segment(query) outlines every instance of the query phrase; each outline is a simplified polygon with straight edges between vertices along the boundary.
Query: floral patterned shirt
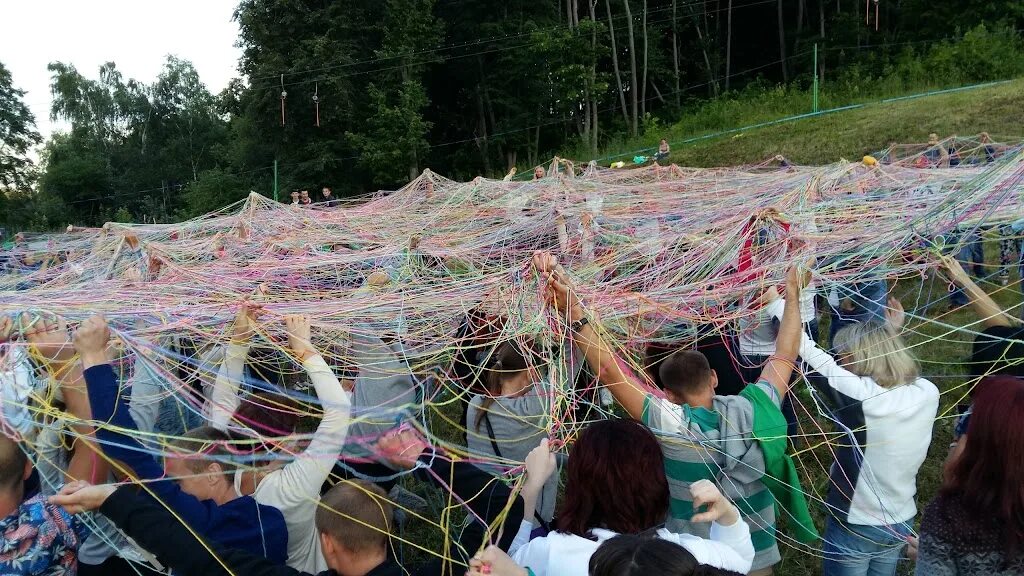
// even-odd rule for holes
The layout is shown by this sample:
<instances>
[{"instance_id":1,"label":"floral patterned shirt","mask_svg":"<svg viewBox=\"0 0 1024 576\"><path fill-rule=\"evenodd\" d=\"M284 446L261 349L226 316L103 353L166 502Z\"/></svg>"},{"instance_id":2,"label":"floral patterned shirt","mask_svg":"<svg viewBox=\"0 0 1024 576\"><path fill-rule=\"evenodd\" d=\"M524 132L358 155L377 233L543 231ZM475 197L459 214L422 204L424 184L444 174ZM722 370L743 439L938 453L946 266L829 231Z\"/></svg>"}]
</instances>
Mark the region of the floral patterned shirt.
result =
<instances>
[{"instance_id":1,"label":"floral patterned shirt","mask_svg":"<svg viewBox=\"0 0 1024 576\"><path fill-rule=\"evenodd\" d=\"M37 496L22 503L16 512L0 520L0 576L75 576L78 570L77 549L87 534L87 530L79 518L71 516L61 507L48 504L44 496Z\"/></svg>"}]
</instances>

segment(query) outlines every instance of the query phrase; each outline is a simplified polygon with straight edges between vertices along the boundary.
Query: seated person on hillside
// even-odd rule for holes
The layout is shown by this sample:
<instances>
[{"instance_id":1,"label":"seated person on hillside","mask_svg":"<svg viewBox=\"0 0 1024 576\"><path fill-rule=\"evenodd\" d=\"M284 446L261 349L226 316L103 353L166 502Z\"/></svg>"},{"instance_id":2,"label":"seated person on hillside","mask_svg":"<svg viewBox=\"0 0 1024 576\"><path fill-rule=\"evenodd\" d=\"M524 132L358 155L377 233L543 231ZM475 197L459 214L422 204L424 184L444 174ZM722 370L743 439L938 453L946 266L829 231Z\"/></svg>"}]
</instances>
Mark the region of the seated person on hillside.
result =
<instances>
[{"instance_id":1,"label":"seated person on hillside","mask_svg":"<svg viewBox=\"0 0 1024 576\"><path fill-rule=\"evenodd\" d=\"M928 136L928 147L921 157L925 159L925 167L938 168L948 168L950 165L950 154L944 145L940 143L937 134L933 133Z\"/></svg>"},{"instance_id":2,"label":"seated person on hillside","mask_svg":"<svg viewBox=\"0 0 1024 576\"><path fill-rule=\"evenodd\" d=\"M654 157L655 162L660 163L664 160L668 158L670 154L670 147L666 139L661 139L658 150Z\"/></svg>"}]
</instances>

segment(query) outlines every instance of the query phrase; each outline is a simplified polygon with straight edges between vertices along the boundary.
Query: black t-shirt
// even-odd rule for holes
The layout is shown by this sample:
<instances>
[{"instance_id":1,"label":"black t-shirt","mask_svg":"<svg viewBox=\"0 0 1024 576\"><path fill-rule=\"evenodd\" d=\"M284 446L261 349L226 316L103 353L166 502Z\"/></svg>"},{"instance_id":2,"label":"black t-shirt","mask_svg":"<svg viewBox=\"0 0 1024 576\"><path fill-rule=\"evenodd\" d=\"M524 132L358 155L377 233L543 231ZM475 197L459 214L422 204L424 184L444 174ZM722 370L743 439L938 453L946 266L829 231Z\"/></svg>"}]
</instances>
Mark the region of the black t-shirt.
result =
<instances>
[{"instance_id":1,"label":"black t-shirt","mask_svg":"<svg viewBox=\"0 0 1024 576\"><path fill-rule=\"evenodd\" d=\"M972 354L967 366L967 375L975 377L997 374L1003 374L1024 377L1024 328L1019 328L1000 326L986 328L973 342Z\"/></svg>"}]
</instances>

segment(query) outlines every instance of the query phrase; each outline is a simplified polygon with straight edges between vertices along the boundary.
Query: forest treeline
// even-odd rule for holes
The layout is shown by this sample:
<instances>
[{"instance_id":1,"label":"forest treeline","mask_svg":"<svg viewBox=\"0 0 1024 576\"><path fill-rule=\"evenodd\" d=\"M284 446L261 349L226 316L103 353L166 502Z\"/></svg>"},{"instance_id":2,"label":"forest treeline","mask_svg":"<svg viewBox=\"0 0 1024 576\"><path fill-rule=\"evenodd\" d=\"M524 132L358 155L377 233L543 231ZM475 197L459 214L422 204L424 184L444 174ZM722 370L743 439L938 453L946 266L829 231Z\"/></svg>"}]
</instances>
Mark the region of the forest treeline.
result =
<instances>
[{"instance_id":1,"label":"forest treeline","mask_svg":"<svg viewBox=\"0 0 1024 576\"><path fill-rule=\"evenodd\" d=\"M158 79L149 85L123 76L113 61L96 70L77 70L66 63L52 62L52 117L69 127L42 142L16 83L0 62L0 220L11 229L50 228L112 220L169 221L203 214L245 197L251 189L271 196L275 173L284 200L291 189L329 187L342 196L401 185L426 167L450 177L501 176L513 166L528 168L557 153L587 160L625 142L658 142L660 129L718 99L749 100L781 85L806 89L814 79L815 45L821 90L837 99L959 85L1024 75L1024 1L929 0L347 0L242 0L235 12L240 28L239 78L218 94L210 93L190 62L169 56ZM38 163L28 151L41 143Z\"/></svg>"}]
</instances>

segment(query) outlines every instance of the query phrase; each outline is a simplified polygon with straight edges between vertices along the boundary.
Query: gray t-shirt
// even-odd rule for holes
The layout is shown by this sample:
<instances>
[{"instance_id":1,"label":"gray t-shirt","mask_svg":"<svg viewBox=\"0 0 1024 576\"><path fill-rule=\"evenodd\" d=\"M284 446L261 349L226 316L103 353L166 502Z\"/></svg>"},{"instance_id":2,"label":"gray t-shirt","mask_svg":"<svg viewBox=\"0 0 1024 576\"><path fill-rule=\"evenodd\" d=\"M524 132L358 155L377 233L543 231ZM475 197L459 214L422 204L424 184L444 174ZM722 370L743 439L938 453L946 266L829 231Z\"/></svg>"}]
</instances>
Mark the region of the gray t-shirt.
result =
<instances>
[{"instance_id":1,"label":"gray t-shirt","mask_svg":"<svg viewBox=\"0 0 1024 576\"><path fill-rule=\"evenodd\" d=\"M389 345L377 337L364 334L353 334L352 341L354 361L359 368L352 396L352 423L349 428L345 453L362 455L373 454L372 447L381 435L395 427L418 407L416 383L405 360L405 351L397 341Z\"/></svg>"},{"instance_id":2,"label":"gray t-shirt","mask_svg":"<svg viewBox=\"0 0 1024 576\"><path fill-rule=\"evenodd\" d=\"M514 397L497 397L483 413L487 417L481 417L479 426L476 425L485 396L476 394L471 401L467 413L467 443L470 453L500 458L503 467L513 467L524 462L528 453L539 445L541 440L547 436L550 422L551 403L549 397L550 387L544 380L532 386L523 395ZM557 493L558 474L554 473L546 484L537 502L537 512L546 523L553 518ZM494 442L492 443L487 424L488 419L493 431ZM495 453L495 444L500 454Z\"/></svg>"}]
</instances>

